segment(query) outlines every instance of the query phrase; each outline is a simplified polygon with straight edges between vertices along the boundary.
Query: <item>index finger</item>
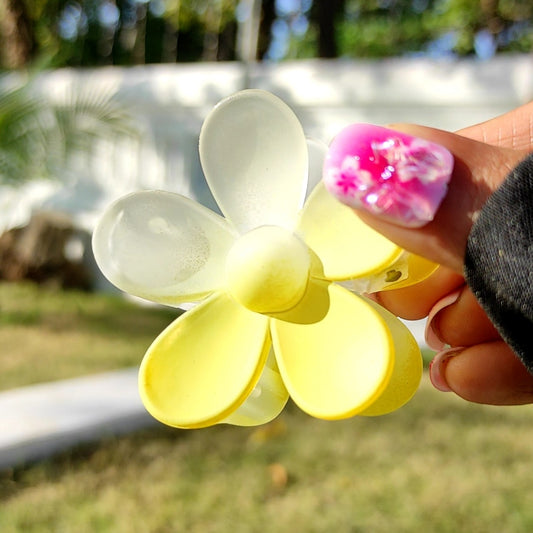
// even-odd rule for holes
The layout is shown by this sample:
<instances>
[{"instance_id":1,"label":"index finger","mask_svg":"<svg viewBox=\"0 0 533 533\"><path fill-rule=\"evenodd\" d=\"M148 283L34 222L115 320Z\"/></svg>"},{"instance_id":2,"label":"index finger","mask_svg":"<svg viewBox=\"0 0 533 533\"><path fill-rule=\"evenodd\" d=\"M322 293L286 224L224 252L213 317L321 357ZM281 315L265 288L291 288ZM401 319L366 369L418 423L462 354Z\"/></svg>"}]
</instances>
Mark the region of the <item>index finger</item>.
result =
<instances>
[{"instance_id":1,"label":"index finger","mask_svg":"<svg viewBox=\"0 0 533 533\"><path fill-rule=\"evenodd\" d=\"M463 129L457 132L461 136L495 146L523 150L533 150L533 101L507 113L484 122ZM386 307L404 318L411 318L425 316L430 307L429 302L435 302L444 297L446 292L454 289L461 284L459 274L441 267L435 274L423 284L405 288L397 291L390 291L378 295L380 302Z\"/></svg>"},{"instance_id":2,"label":"index finger","mask_svg":"<svg viewBox=\"0 0 533 533\"><path fill-rule=\"evenodd\" d=\"M533 101L532 101L507 113L481 123L459 130L457 133L463 136L492 145L520 150L529 150L533 149Z\"/></svg>"}]
</instances>

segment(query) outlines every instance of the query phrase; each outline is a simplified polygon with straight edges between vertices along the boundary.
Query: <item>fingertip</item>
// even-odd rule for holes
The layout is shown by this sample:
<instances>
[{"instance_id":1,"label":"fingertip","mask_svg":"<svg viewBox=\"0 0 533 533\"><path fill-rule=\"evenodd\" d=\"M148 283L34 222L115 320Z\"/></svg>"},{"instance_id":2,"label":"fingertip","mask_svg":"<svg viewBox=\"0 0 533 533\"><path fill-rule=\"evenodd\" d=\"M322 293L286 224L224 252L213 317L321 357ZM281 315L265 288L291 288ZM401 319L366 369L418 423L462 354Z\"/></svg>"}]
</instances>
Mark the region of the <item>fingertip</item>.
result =
<instances>
[{"instance_id":1,"label":"fingertip","mask_svg":"<svg viewBox=\"0 0 533 533\"><path fill-rule=\"evenodd\" d=\"M501 183L509 172L523 157L523 153L490 145L456 134L432 128L408 124L394 124L394 130L365 125L353 125L342 131L330 146L324 167L323 181L330 193L342 202L353 207L366 223L403 248L462 273L466 244L473 222L489 196ZM411 147L424 147L412 161L410 153L406 163L395 163L404 160L402 151L389 149L396 141L413 151ZM382 154L381 148L394 163L377 170L367 163L387 160ZM408 167L405 178L398 179L397 165ZM386 182L385 195L376 184L375 173L378 181ZM394 169L391 180L387 173L388 166ZM397 178L399 189L390 185ZM435 176L435 182L427 181L427 176ZM373 152L375 146L381 147L376 156ZM417 194L405 194L404 187ZM422 212L417 212L418 205L423 206ZM413 184L425 186L418 190ZM413 177L420 174L421 181Z\"/></svg>"},{"instance_id":2,"label":"fingertip","mask_svg":"<svg viewBox=\"0 0 533 533\"><path fill-rule=\"evenodd\" d=\"M436 317L441 311L455 303L461 294L462 288L451 292L443 298L440 299L432 308L429 313L426 324L425 333L425 337L426 343L431 349L439 351L444 349L445 343L440 337L439 333L436 326Z\"/></svg>"},{"instance_id":3,"label":"fingertip","mask_svg":"<svg viewBox=\"0 0 533 533\"><path fill-rule=\"evenodd\" d=\"M438 390L442 392L449 392L453 391L452 387L448 384L446 373L446 367L449 361L449 359L455 356L459 356L462 351L462 348L454 348L452 349L443 350L437 354L430 363L429 368L429 375L432 385Z\"/></svg>"},{"instance_id":4,"label":"fingertip","mask_svg":"<svg viewBox=\"0 0 533 533\"><path fill-rule=\"evenodd\" d=\"M430 371L430 377L432 382L438 390L448 389L464 399L472 402L491 405L517 405L533 403L533 377L508 346L502 341L495 341L466 348L455 349L440 353L435 358Z\"/></svg>"},{"instance_id":5,"label":"fingertip","mask_svg":"<svg viewBox=\"0 0 533 533\"><path fill-rule=\"evenodd\" d=\"M398 225L410 228L420 228L432 220L440 204L445 196L452 173L454 162L453 156L449 150L439 144L395 130L369 124L352 124L344 129L335 137L330 146L325 160L323 180L328 191L342 202L357 209L361 209Z\"/></svg>"}]
</instances>

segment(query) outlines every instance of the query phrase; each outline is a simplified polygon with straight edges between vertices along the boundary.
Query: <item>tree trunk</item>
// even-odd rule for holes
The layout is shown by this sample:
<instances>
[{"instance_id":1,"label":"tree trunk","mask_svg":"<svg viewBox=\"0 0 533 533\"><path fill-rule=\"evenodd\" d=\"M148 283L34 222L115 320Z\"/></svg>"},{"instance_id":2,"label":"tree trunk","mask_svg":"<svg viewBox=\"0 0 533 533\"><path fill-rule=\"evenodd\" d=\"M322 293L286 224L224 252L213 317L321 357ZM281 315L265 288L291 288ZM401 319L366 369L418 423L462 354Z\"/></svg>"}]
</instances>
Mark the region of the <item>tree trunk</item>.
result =
<instances>
[{"instance_id":1,"label":"tree trunk","mask_svg":"<svg viewBox=\"0 0 533 533\"><path fill-rule=\"evenodd\" d=\"M33 31L33 24L28 14L23 0L0 0L0 35L2 42L0 49L2 56L0 60L3 67L11 69L21 68L27 65L33 57L35 46L35 41Z\"/></svg>"},{"instance_id":2,"label":"tree trunk","mask_svg":"<svg viewBox=\"0 0 533 533\"><path fill-rule=\"evenodd\" d=\"M345 5L345 0L314 0L311 12L311 20L317 24L319 37L317 56L323 58L334 58L338 56L338 49L336 37L336 22L339 17L343 13Z\"/></svg>"},{"instance_id":3,"label":"tree trunk","mask_svg":"<svg viewBox=\"0 0 533 533\"><path fill-rule=\"evenodd\" d=\"M259 29L257 59L263 59L269 48L271 41L271 32L273 23L276 17L275 4L275 0L263 0L262 4L261 19Z\"/></svg>"}]
</instances>

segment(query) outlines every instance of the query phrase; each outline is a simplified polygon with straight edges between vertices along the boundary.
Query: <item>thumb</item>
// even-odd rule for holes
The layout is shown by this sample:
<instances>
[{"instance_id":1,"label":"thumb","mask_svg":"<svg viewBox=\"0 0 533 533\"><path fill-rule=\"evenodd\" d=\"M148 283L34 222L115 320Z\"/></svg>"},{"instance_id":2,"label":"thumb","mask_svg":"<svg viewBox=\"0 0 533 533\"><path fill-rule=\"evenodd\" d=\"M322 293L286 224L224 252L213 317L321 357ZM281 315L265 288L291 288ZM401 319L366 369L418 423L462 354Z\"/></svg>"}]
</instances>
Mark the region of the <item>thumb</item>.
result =
<instances>
[{"instance_id":1,"label":"thumb","mask_svg":"<svg viewBox=\"0 0 533 533\"><path fill-rule=\"evenodd\" d=\"M354 208L367 224L405 249L462 273L467 240L472 225L489 196L527 153L486 144L444 131L415 125L399 124L392 129L364 124L357 124L345 128L331 143L324 166L324 181L327 189L340 201Z\"/></svg>"}]
</instances>

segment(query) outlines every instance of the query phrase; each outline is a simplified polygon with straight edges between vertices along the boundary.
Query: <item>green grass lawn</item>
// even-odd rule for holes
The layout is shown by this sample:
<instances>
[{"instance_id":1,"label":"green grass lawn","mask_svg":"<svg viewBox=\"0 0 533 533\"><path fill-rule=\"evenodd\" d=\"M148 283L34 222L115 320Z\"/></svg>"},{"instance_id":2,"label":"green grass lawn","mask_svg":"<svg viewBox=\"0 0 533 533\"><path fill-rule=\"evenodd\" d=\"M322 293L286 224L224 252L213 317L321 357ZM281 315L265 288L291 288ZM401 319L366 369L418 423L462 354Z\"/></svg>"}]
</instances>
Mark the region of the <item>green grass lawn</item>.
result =
<instances>
[{"instance_id":1,"label":"green grass lawn","mask_svg":"<svg viewBox=\"0 0 533 533\"><path fill-rule=\"evenodd\" d=\"M432 389L425 374L420 390L409 404L393 414L376 418L356 418L339 422L320 421L303 414L292 404L271 424L256 429L224 426L192 431L157 428L75 449L47 461L0 473L0 533L422 533L530 533L533 529L533 407L499 408L475 405ZM140 308L113 297L41 290L31 285L0 286L0 381L4 387L138 364L151 339L176 315L175 311Z\"/></svg>"},{"instance_id":2,"label":"green grass lawn","mask_svg":"<svg viewBox=\"0 0 533 533\"><path fill-rule=\"evenodd\" d=\"M72 451L45 463L0 474L0 529L3 533L88 532L129 533L347 533L355 532L386 533L530 533L533 529L533 494L531 476L533 468L533 411L531 407L500 408L471 405L452 396L432 390L425 378L422 387L409 405L385 417L328 422L312 419L291 406L274 422L258 429L223 426L189 432L167 429L148 431Z\"/></svg>"},{"instance_id":3,"label":"green grass lawn","mask_svg":"<svg viewBox=\"0 0 533 533\"><path fill-rule=\"evenodd\" d=\"M93 294L75 291L61 291L43 288L30 283L0 283L0 390L105 371L139 364L145 351L159 332L178 316L178 309L145 307L127 301L118 295Z\"/></svg>"}]
</instances>

